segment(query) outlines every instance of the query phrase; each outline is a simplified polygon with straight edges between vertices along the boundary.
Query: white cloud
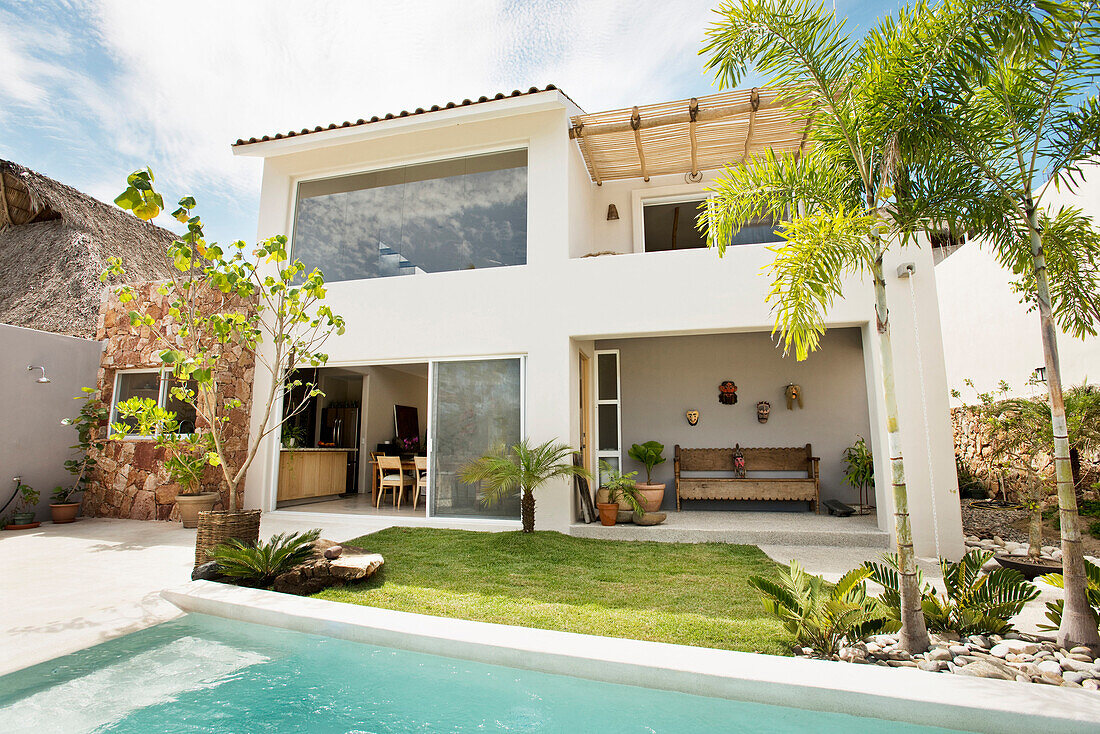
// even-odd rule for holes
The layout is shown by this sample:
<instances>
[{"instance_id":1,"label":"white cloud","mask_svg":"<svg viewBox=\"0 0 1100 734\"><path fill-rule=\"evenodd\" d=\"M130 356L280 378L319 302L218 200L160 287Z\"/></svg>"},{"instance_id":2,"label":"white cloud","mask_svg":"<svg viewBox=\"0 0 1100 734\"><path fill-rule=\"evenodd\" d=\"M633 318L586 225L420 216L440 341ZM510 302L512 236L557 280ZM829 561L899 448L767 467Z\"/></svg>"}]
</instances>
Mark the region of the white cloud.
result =
<instances>
[{"instance_id":1,"label":"white cloud","mask_svg":"<svg viewBox=\"0 0 1100 734\"><path fill-rule=\"evenodd\" d=\"M72 0L75 4L55 9L16 40L11 23L0 23L0 98L39 108L43 120L58 104L67 104L69 134L90 124L98 128L100 151L80 151L91 161L110 152L113 162L149 162L174 192L200 189L225 201L257 194L260 168L257 161L232 157L229 144L236 139L341 121L554 82L589 112L707 92L698 51L712 0L578 0L306 3L254 0L139 3L117 0ZM105 192L117 172L101 168L84 183ZM97 64L86 61L92 46ZM85 54L65 54L78 46Z\"/></svg>"}]
</instances>

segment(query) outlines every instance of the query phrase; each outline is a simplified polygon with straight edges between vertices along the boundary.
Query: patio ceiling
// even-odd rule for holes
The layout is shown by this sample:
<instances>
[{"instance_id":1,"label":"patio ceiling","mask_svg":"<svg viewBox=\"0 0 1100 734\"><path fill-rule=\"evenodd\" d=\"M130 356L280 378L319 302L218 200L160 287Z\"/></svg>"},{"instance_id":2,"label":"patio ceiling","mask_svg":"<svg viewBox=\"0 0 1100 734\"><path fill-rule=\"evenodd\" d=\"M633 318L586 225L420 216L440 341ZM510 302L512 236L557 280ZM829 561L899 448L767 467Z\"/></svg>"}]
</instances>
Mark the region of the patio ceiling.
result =
<instances>
[{"instance_id":1,"label":"patio ceiling","mask_svg":"<svg viewBox=\"0 0 1100 734\"><path fill-rule=\"evenodd\" d=\"M577 140L592 180L599 185L604 181L637 178L648 180L652 175L687 174L697 178L704 171L742 162L770 148L778 153L800 151L807 145L809 125L803 116L788 109L779 101L780 89L754 88L719 93L690 99L574 116L569 136Z\"/></svg>"}]
</instances>

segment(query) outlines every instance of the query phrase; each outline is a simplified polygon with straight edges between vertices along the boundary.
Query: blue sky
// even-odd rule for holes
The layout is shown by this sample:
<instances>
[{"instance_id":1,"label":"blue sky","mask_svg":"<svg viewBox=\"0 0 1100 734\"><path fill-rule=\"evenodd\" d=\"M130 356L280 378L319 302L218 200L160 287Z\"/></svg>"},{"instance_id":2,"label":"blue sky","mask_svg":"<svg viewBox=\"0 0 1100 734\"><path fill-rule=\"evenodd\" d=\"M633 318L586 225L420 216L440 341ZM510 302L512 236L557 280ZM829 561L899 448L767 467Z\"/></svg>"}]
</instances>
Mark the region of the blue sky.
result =
<instances>
[{"instance_id":1,"label":"blue sky","mask_svg":"<svg viewBox=\"0 0 1100 734\"><path fill-rule=\"evenodd\" d=\"M588 112L696 96L714 91L697 54L715 0L524 0L413 2L284 2L252 0L172 2L117 2L109 0L0 1L0 154L109 202L120 190L129 171L150 164L167 199L195 194L211 240L255 239L261 162L231 155L230 143L236 139L408 109L536 85L557 84ZM859 32L902 3L837 0L836 9ZM163 216L157 222L172 228L174 222Z\"/></svg>"}]
</instances>

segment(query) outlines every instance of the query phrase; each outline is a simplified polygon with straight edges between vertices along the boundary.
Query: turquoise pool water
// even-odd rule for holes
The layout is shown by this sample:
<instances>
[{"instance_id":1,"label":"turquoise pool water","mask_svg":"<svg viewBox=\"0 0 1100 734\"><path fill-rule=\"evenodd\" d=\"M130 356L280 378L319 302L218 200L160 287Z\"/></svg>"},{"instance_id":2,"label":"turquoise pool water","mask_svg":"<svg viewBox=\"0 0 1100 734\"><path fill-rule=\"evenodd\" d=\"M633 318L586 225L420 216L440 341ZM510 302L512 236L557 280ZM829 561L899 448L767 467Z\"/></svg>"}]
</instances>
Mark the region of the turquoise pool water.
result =
<instances>
[{"instance_id":1,"label":"turquoise pool water","mask_svg":"<svg viewBox=\"0 0 1100 734\"><path fill-rule=\"evenodd\" d=\"M121 732L136 734L198 732L336 732L539 731L554 732L669 732L820 733L901 732L915 734L942 730L857 717L717 699L547 674L390 649L191 614L182 618L0 678L0 733Z\"/></svg>"}]
</instances>

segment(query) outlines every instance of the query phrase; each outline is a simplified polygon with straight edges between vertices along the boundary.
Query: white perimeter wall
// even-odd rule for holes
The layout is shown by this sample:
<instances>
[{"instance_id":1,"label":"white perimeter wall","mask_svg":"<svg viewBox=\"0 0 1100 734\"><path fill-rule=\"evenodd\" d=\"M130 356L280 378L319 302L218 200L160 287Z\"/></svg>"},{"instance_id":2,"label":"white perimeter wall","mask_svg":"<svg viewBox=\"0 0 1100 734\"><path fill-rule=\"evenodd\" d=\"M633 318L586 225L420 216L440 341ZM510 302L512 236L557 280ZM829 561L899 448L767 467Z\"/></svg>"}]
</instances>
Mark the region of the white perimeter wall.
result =
<instances>
[{"instance_id":1,"label":"white perimeter wall","mask_svg":"<svg viewBox=\"0 0 1100 734\"><path fill-rule=\"evenodd\" d=\"M770 284L760 271L772 258L766 246L734 247L723 260L708 250L644 253L632 234L636 229L631 213L641 203L641 190L683 191L683 177L595 186L588 179L575 144L567 138L568 116L575 110L553 92L265 144L249 152L266 154L259 218L260 238L292 231L294 190L298 180L516 147L528 148L528 265L329 284L328 303L347 318L347 333L326 343L330 366L497 355L527 355L526 431L533 441L562 438L577 446L579 435L578 349L590 351L595 340L627 337L770 331L774 320L764 299ZM938 528L942 553L955 555L962 547L945 379L931 257L926 248L888 257L887 276L895 338L899 408L910 481L910 502L918 551L930 556L936 549L932 531ZM886 456L880 372L870 284L854 281L830 313L830 325L859 328L865 345L864 369L872 445L877 456ZM575 517L573 491L564 481L540 490L537 520L541 528L565 530ZM270 511L278 446L273 438L266 442L247 478L246 503ZM917 262L915 317L907 283L892 275L901 258ZM878 468L880 523L892 530L885 461ZM620 222L607 223L605 207L611 198L619 208ZM584 259L576 255L607 249L632 253ZM916 347L914 324L919 323L922 350ZM924 379L928 410L921 399L920 376ZM256 391L265 390L264 375L257 374Z\"/></svg>"},{"instance_id":2,"label":"white perimeter wall","mask_svg":"<svg viewBox=\"0 0 1100 734\"><path fill-rule=\"evenodd\" d=\"M73 478L64 468L64 462L75 455L70 448L77 440L75 429L61 424L61 419L76 416L83 403L72 398L83 395L81 387L94 387L103 345L96 341L0 324L0 341L3 345L4 355L0 369L0 400L4 417L0 424L0 504L6 502L14 490L13 476L22 476L22 481L40 491L41 499L36 512L36 520L49 520L50 493L56 485L71 485ZM40 371L27 371L27 365L44 365L50 383L36 383ZM2 513L8 515L16 508L17 499Z\"/></svg>"},{"instance_id":3,"label":"white perimeter wall","mask_svg":"<svg viewBox=\"0 0 1100 734\"><path fill-rule=\"evenodd\" d=\"M966 379L972 380L977 391L995 391L1001 379L1008 382L1016 394L1031 394L1042 390L1025 384L1036 368L1044 364L1037 311L1028 312L1010 286L1015 279L978 240L967 244L936 266L948 386L963 393L963 401L974 402L974 392L964 384ZM1062 333L1058 341L1063 385L1100 381L1100 339L1091 337L1081 340ZM1094 219L1094 226L1100 227L1100 165L1087 167L1085 181L1076 192L1051 190L1047 196L1053 211L1064 205L1076 207Z\"/></svg>"}]
</instances>

